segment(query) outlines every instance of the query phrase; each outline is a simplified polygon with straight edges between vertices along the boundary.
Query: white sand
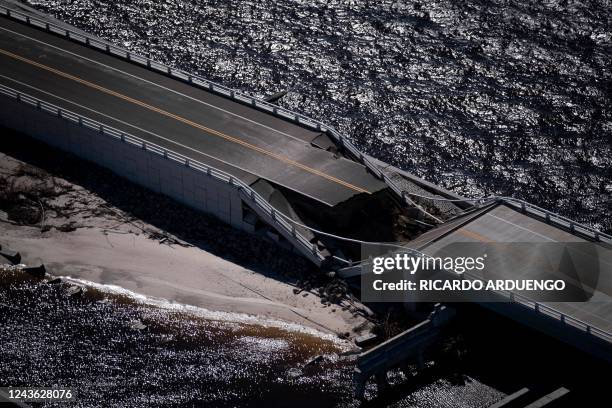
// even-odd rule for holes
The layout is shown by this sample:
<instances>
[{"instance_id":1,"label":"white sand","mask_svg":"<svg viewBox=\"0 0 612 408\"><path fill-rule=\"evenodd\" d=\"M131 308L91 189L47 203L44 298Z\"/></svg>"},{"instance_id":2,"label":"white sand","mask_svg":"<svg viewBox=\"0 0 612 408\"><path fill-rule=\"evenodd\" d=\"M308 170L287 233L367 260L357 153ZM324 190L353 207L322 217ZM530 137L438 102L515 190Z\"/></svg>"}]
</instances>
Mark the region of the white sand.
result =
<instances>
[{"instance_id":1,"label":"white sand","mask_svg":"<svg viewBox=\"0 0 612 408\"><path fill-rule=\"evenodd\" d=\"M71 232L62 232L52 227L48 232L41 232L40 226L19 226L7 221L0 220L0 245L21 252L23 263L30 265L44 263L49 273L55 276L68 276L97 283L116 285L140 294L166 299L170 301L216 311L242 313L304 325L321 331L333 333L349 333L354 336L353 328L366 326L367 321L359 316L355 317L351 311L344 311L336 305L324 306L316 294L303 292L297 295L293 293L294 287L279 280L270 278L195 247L162 244L145 236L141 231L155 228L137 219L126 223L124 218L106 214L101 216L84 211L70 219L60 218L54 219L51 213L46 214L45 224L57 226L71 220L85 226ZM54 199L56 204L69 199L73 202L84 202L83 208L105 205L101 199L83 188L61 179L55 179L55 183L69 187L69 192ZM0 169L5 175L14 172L22 162L0 153ZM21 175L19 182L29 182Z\"/></svg>"},{"instance_id":2,"label":"white sand","mask_svg":"<svg viewBox=\"0 0 612 408\"><path fill-rule=\"evenodd\" d=\"M334 305L326 307L320 303L320 298L312 293L294 295L292 286L237 265L195 247L169 246L133 233L104 233L101 229L89 228L66 233L52 230L42 234L39 228L18 226L0 222L0 245L20 251L22 262L29 265L44 263L48 272L55 276L67 276L99 283L116 285L138 293L217 311L244 313L296 323L327 332L344 333L363 322L363 318L356 317Z\"/></svg>"}]
</instances>

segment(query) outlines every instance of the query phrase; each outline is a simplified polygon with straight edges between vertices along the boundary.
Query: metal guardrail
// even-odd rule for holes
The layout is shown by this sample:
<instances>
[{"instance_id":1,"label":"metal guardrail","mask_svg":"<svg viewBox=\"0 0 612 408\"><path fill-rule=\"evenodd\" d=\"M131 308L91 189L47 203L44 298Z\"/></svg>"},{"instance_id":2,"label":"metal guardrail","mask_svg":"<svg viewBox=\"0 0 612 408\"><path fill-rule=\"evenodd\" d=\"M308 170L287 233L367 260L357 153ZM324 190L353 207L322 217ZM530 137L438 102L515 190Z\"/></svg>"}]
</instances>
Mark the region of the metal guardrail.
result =
<instances>
[{"instance_id":1,"label":"metal guardrail","mask_svg":"<svg viewBox=\"0 0 612 408\"><path fill-rule=\"evenodd\" d=\"M516 208L520 209L520 211L527 214L534 215L544 220L549 224L566 229L575 234L580 234L593 239L598 242L612 243L612 236L599 231L591 227L582 224L563 216L537 206L522 200L509 197L501 197L500 201Z\"/></svg>"},{"instance_id":2,"label":"metal guardrail","mask_svg":"<svg viewBox=\"0 0 612 408\"><path fill-rule=\"evenodd\" d=\"M239 190L243 199L258 207L268 218L270 223L290 236L295 240L294 245L301 246L302 252L318 264L325 259L316 245L312 243L297 231L295 226L276 214L277 210L247 184L234 176L165 148L132 135L70 111L6 86L0 84L0 94L4 95L31 106L39 110L95 131L119 141L138 147L146 151L151 152L219 180Z\"/></svg>"},{"instance_id":3,"label":"metal guardrail","mask_svg":"<svg viewBox=\"0 0 612 408\"><path fill-rule=\"evenodd\" d=\"M375 175L386 183L392 191L406 203L412 206L413 202L404 191L395 184L381 169L354 146L349 140L334 129L316 120L266 101L245 94L201 77L176 69L116 46L110 43L91 36L66 29L16 10L0 6L0 14L49 32L66 38L72 41L104 52L198 87L216 93L233 100L253 107L278 117L315 130L327 133L331 136L353 156L363 164ZM541 216L549 222L593 238L598 241L612 243L612 236L605 234L594 229L571 220L565 217L521 200L507 197L501 199L508 204L520 207L522 211Z\"/></svg>"},{"instance_id":4,"label":"metal guardrail","mask_svg":"<svg viewBox=\"0 0 612 408\"><path fill-rule=\"evenodd\" d=\"M542 303L531 300L527 297L520 294L508 291L499 290L495 290L494 293L508 298L510 302L532 310L537 313L557 320L562 323L573 327L586 333L600 338L612 344L612 333L593 326L581 320L558 311L552 307ZM481 279L466 272L463 275L473 279Z\"/></svg>"},{"instance_id":5,"label":"metal guardrail","mask_svg":"<svg viewBox=\"0 0 612 408\"><path fill-rule=\"evenodd\" d=\"M537 313L557 320L562 323L611 343L612 343L612 333L593 326L581 320L560 312L552 307L542 303L531 300L527 297L520 294L508 291L503 291L495 290L494 293L508 298L510 302L532 310ZM473 279L481 279L466 272L463 275ZM420 253L419 251L415 251L415 253Z\"/></svg>"},{"instance_id":6,"label":"metal guardrail","mask_svg":"<svg viewBox=\"0 0 612 408\"><path fill-rule=\"evenodd\" d=\"M162 63L157 62L94 37L66 29L19 11L0 6L0 15L4 15L18 21L63 37L72 41L106 53L192 85L215 93L240 103L248 105L273 115L282 119L290 121L305 127L328 134L341 146L373 173L377 177L385 182L393 192L407 204L412 205L413 203L395 183L381 169L354 146L348 139L333 128L316 120L266 101L248 95L193 74L188 73L179 69L172 68Z\"/></svg>"},{"instance_id":7,"label":"metal guardrail","mask_svg":"<svg viewBox=\"0 0 612 408\"><path fill-rule=\"evenodd\" d=\"M532 310L537 313L559 321L560 322L606 341L612 344L612 333L593 326L581 320L561 312L545 304L531 300L527 297L520 294L508 291L498 290L493 290L492 292L503 297L507 298L510 302ZM415 249L405 247L404 251L411 254L416 257L429 257L429 255ZM483 280L465 271L461 276L469 279L478 280ZM368 262L366 260L353 264L353 267L362 267ZM448 273L454 273L447 270L443 270Z\"/></svg>"},{"instance_id":8,"label":"metal guardrail","mask_svg":"<svg viewBox=\"0 0 612 408\"><path fill-rule=\"evenodd\" d=\"M367 365L372 361L380 358L394 349L398 349L402 352L407 352L405 345L407 340L409 341L421 335L431 333L433 328L439 328L445 325L456 315L454 310L440 304L436 304L427 319L415 325L409 329L362 353L358 361L358 366L362 367Z\"/></svg>"},{"instance_id":9,"label":"metal guardrail","mask_svg":"<svg viewBox=\"0 0 612 408\"><path fill-rule=\"evenodd\" d=\"M242 93L214 82L152 60L88 35L84 35L55 25L15 10L0 6L0 14L87 46L107 53L206 90L210 91L311 129L326 133L333 137L337 143L363 164L376 176L384 181L395 194L408 204L413 204L404 191L400 188L345 137L333 128L323 124L316 120L257 98ZM125 135L123 140L129 143L133 139L151 151L160 154L159 150L164 151L168 158L178 161L175 157L180 157L185 163L200 171L204 171L246 191L246 196L251 197L253 203L264 210L275 224L287 231L321 260L325 259L314 245L294 230L296 228L281 217L276 217L274 208L248 186L232 176L221 171L186 158L180 155L105 126L98 124L102 132L116 138L121 134ZM587 235L601 242L612 243L612 237L587 226L582 225L567 218L518 199L510 198L502 198L504 202L519 208L524 212L541 216L550 222L573 231ZM612 342L612 334L593 327L579 320L558 312L547 306L511 293L511 300L557 319L594 335ZM78 115L53 107L66 113L64 117L74 122ZM43 102L39 109L46 110L43 106L54 106ZM83 125L89 122L98 123L90 120L84 120Z\"/></svg>"},{"instance_id":10,"label":"metal guardrail","mask_svg":"<svg viewBox=\"0 0 612 408\"><path fill-rule=\"evenodd\" d=\"M511 292L504 293L513 303L521 305L530 309L539 314L545 315L549 317L557 320L566 325L571 326L577 329L606 341L612 344L612 333L606 331L590 325L583 321L558 311L548 305L530 300L525 296Z\"/></svg>"},{"instance_id":11,"label":"metal guardrail","mask_svg":"<svg viewBox=\"0 0 612 408\"><path fill-rule=\"evenodd\" d=\"M360 354L353 373L353 382L355 389L355 397L360 399L364 398L365 384L373 375L379 387L379 393L387 387L387 372L394 367L405 367L409 360L416 358L419 365L424 364L423 353L433 345L441 332L443 326L447 324L455 314L455 310L436 304L427 319L407 330Z\"/></svg>"}]
</instances>

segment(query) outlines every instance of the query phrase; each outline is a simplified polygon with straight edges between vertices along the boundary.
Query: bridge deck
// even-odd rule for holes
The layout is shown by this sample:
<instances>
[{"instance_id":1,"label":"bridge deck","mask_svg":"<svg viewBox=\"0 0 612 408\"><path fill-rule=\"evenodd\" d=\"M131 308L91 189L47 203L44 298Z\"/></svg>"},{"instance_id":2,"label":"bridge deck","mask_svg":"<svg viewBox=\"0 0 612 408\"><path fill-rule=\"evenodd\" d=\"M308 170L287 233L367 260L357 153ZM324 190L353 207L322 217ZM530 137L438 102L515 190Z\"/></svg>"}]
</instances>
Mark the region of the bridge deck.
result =
<instances>
[{"instance_id":1,"label":"bridge deck","mask_svg":"<svg viewBox=\"0 0 612 408\"><path fill-rule=\"evenodd\" d=\"M482 210L469 216L462 222L458 220L440 228L439 233L435 230L428 232L415 241L421 251L430 255L452 243L461 242L504 243L575 242L587 242L586 240L569 232L529 216L507 205L497 205L486 210ZM612 299L609 294L612 294L612 250L601 245L597 245L596 261L599 265L599 275L595 290L589 300L584 302L543 302L543 304L558 312L583 322L594 328L599 329L612 335ZM508 258L503 260L505 269L512 272L515 278L519 278L526 265L525 260L519 257L514 257L509 254Z\"/></svg>"},{"instance_id":2,"label":"bridge deck","mask_svg":"<svg viewBox=\"0 0 612 408\"><path fill-rule=\"evenodd\" d=\"M337 159L329 152L311 145L321 134L182 82L87 47L2 17L0 21L0 83L154 143L230 173L250 183L263 178L329 205L334 205L362 193L371 193L385 188L385 184L374 177L360 164L341 158Z\"/></svg>"}]
</instances>

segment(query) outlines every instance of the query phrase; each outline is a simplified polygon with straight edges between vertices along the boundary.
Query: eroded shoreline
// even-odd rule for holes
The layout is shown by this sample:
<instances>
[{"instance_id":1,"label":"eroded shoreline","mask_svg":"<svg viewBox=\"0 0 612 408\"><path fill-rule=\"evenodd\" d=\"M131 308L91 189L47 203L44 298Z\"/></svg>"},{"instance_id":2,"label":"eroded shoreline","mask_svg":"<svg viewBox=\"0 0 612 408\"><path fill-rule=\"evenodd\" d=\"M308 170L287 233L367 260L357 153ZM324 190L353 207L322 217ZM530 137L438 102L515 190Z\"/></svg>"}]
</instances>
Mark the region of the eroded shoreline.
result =
<instances>
[{"instance_id":1,"label":"eroded shoreline","mask_svg":"<svg viewBox=\"0 0 612 408\"><path fill-rule=\"evenodd\" d=\"M166 198L119 179L110 172L94 166L84 166L81 160L34 142L20 135L7 135L7 148L0 156L0 166L3 188L0 209L6 214L0 222L0 244L21 252L25 264L44 264L53 276L64 276L105 285L113 285L144 295L218 312L239 313L301 325L326 333L351 338L371 327L365 307L348 293L335 303L321 296L321 286L328 284L325 277L321 277L303 260L260 237L234 230L211 217L196 212Z\"/></svg>"}]
</instances>

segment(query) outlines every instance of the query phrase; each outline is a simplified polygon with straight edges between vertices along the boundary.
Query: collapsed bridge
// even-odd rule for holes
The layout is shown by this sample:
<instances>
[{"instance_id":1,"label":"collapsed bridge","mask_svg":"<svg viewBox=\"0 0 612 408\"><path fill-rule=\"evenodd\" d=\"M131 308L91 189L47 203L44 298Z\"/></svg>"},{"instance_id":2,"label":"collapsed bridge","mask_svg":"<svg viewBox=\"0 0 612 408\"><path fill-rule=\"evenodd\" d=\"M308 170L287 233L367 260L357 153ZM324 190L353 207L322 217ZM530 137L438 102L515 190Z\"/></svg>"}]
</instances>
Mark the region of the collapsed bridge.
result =
<instances>
[{"instance_id":1,"label":"collapsed bridge","mask_svg":"<svg viewBox=\"0 0 612 408\"><path fill-rule=\"evenodd\" d=\"M90 36L66 29L17 11L0 9L4 17L0 19L0 89L2 93L3 125L34 136L45 142L105 166L129 179L198 209L211 213L234 226L252 232L262 229L291 246L318 264L333 255L313 233L298 225L312 221L324 229L338 221L331 229L343 232L355 225L376 231L376 218L369 227L362 215L364 210L394 216L398 202L387 199L393 194L378 168L361 160L363 156L337 133L321 124L275 106L120 49ZM394 239L393 231L385 231L379 238Z\"/></svg>"},{"instance_id":2,"label":"collapsed bridge","mask_svg":"<svg viewBox=\"0 0 612 408\"><path fill-rule=\"evenodd\" d=\"M343 276L359 275L360 241L399 241L426 252L430 245L462 235L478 240L543 239L581 239L603 244L612 242L609 236L521 201L499 198L495 209L481 207L439 187L365 155L332 128L304 116L130 52L89 35L25 11L0 7L0 125L26 134L108 168L119 175L194 208L212 214L239 229L266 236L310 259L316 265L336 270ZM564 336L564 340L580 339L581 344L597 344L596 350L608 350L612 342L609 307L541 305L530 300L515 298L509 311L502 312ZM354 241L338 240L333 236L348 237Z\"/></svg>"}]
</instances>

